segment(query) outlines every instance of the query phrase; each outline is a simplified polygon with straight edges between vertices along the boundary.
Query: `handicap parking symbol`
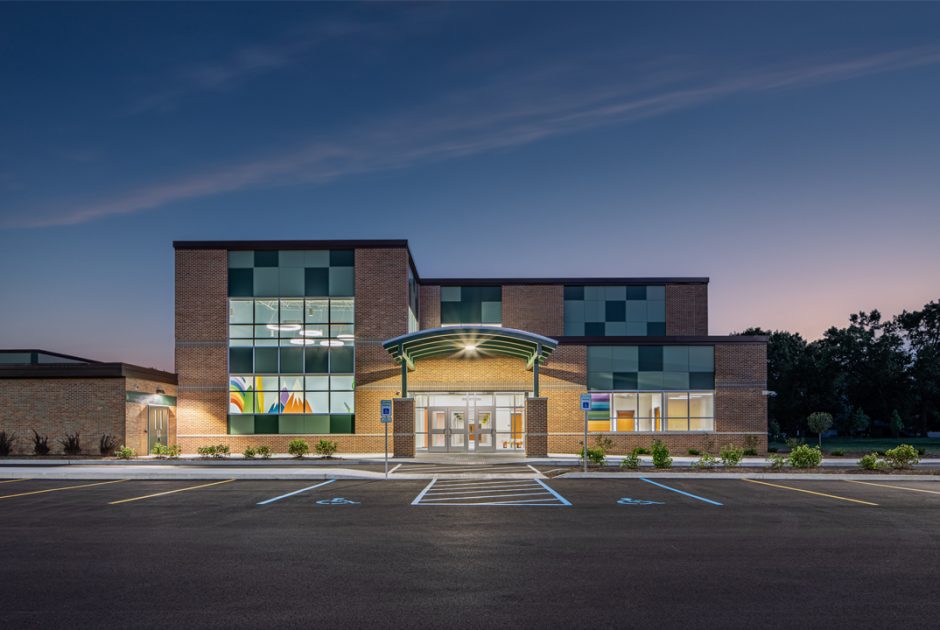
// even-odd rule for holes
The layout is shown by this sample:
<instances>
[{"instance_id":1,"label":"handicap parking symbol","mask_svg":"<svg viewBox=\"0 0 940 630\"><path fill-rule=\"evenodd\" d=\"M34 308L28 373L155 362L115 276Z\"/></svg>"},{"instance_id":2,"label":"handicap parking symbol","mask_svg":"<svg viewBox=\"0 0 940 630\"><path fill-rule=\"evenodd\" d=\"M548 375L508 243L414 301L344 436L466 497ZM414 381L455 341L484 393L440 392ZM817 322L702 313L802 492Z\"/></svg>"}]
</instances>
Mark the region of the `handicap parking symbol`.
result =
<instances>
[{"instance_id":1,"label":"handicap parking symbol","mask_svg":"<svg viewBox=\"0 0 940 630\"><path fill-rule=\"evenodd\" d=\"M665 503L661 502L624 497L618 500L617 503L623 505L660 505Z\"/></svg>"},{"instance_id":2,"label":"handicap parking symbol","mask_svg":"<svg viewBox=\"0 0 940 630\"><path fill-rule=\"evenodd\" d=\"M341 497L335 497L331 499L324 499L316 501L317 504L322 505L358 505L361 503L356 501L351 500Z\"/></svg>"}]
</instances>

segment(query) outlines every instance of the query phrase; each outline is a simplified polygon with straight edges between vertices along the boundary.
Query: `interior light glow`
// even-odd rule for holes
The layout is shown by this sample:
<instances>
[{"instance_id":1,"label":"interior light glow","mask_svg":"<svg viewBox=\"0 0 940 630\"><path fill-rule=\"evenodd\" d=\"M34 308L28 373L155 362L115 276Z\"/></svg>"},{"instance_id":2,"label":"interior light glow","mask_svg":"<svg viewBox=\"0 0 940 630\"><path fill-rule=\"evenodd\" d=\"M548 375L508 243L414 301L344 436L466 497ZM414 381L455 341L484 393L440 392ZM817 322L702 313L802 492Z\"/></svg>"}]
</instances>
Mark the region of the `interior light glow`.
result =
<instances>
[{"instance_id":1,"label":"interior light glow","mask_svg":"<svg viewBox=\"0 0 940 630\"><path fill-rule=\"evenodd\" d=\"M327 340L322 340L319 342L321 346L336 347L344 346L345 345L343 341L335 339L329 339Z\"/></svg>"},{"instance_id":2,"label":"interior light glow","mask_svg":"<svg viewBox=\"0 0 940 630\"><path fill-rule=\"evenodd\" d=\"M354 338L354 335L350 334L340 334L336 336L339 339L348 339L350 340Z\"/></svg>"},{"instance_id":3,"label":"interior light glow","mask_svg":"<svg viewBox=\"0 0 940 630\"><path fill-rule=\"evenodd\" d=\"M296 345L312 345L316 343L315 340L300 338L296 338L294 339L290 339L290 343Z\"/></svg>"},{"instance_id":4,"label":"interior light glow","mask_svg":"<svg viewBox=\"0 0 940 630\"><path fill-rule=\"evenodd\" d=\"M320 337L323 335L323 331L318 329L306 329L300 331L300 335L307 337Z\"/></svg>"},{"instance_id":5,"label":"interior light glow","mask_svg":"<svg viewBox=\"0 0 940 630\"><path fill-rule=\"evenodd\" d=\"M469 351L471 352L476 350L478 346L469 343L464 346L465 350Z\"/></svg>"},{"instance_id":6,"label":"interior light glow","mask_svg":"<svg viewBox=\"0 0 940 630\"><path fill-rule=\"evenodd\" d=\"M285 331L289 332L298 331L302 328L299 324L267 324L267 329L275 331Z\"/></svg>"}]
</instances>

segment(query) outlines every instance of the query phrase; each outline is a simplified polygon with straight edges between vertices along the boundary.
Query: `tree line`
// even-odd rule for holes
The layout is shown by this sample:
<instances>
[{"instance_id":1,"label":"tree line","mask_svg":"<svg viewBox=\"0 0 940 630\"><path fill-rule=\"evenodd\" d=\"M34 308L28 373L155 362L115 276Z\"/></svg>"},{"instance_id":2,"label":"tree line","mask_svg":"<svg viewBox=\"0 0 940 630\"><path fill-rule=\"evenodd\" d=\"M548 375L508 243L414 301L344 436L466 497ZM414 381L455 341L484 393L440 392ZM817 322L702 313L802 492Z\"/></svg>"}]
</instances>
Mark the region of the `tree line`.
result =
<instances>
[{"instance_id":1,"label":"tree line","mask_svg":"<svg viewBox=\"0 0 940 630\"><path fill-rule=\"evenodd\" d=\"M807 417L814 412L828 412L833 416L835 429L841 434L857 436L920 435L940 429L940 301L932 301L919 310L911 312L905 311L891 319L884 319L878 310L850 315L848 327L830 327L820 339L808 342L798 333L750 328L739 334L769 336L768 353L768 388L774 393L769 400L769 430L772 434L807 435Z\"/></svg>"}]
</instances>

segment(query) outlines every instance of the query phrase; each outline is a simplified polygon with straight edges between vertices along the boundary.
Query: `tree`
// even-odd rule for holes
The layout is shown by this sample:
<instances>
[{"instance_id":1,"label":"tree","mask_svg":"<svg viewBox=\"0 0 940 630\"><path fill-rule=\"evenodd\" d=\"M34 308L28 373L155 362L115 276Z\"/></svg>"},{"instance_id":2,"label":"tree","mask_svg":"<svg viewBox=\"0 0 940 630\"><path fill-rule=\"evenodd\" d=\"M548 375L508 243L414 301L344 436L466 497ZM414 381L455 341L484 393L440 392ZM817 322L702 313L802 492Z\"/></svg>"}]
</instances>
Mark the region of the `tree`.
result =
<instances>
[{"instance_id":1,"label":"tree","mask_svg":"<svg viewBox=\"0 0 940 630\"><path fill-rule=\"evenodd\" d=\"M899 437L904 428L904 423L900 415L896 409L891 412L890 427L892 434L895 438Z\"/></svg>"},{"instance_id":2,"label":"tree","mask_svg":"<svg viewBox=\"0 0 940 630\"><path fill-rule=\"evenodd\" d=\"M807 424L810 430L817 433L820 449L821 445L822 433L830 429L833 425L833 419L832 415L826 412L814 412L807 417Z\"/></svg>"},{"instance_id":3,"label":"tree","mask_svg":"<svg viewBox=\"0 0 940 630\"><path fill-rule=\"evenodd\" d=\"M851 419L851 430L854 436L860 435L865 433L870 428L871 420L861 407L858 407L854 412Z\"/></svg>"}]
</instances>

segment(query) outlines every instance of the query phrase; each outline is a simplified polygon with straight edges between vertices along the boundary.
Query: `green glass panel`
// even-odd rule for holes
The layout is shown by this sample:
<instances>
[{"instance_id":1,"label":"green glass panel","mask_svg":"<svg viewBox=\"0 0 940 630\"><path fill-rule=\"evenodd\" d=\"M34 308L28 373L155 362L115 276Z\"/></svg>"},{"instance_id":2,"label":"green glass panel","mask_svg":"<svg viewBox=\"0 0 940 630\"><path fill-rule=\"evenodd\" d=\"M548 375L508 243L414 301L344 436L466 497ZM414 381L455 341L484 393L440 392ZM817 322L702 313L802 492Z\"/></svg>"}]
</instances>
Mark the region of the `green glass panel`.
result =
<instances>
[{"instance_id":1,"label":"green glass panel","mask_svg":"<svg viewBox=\"0 0 940 630\"><path fill-rule=\"evenodd\" d=\"M354 250L351 249L347 250L330 250L329 255L329 263L331 267L347 266L350 267L354 266L355 261Z\"/></svg>"},{"instance_id":2,"label":"green glass panel","mask_svg":"<svg viewBox=\"0 0 940 630\"><path fill-rule=\"evenodd\" d=\"M250 347L245 348L241 347L229 348L229 372L237 374L250 374L253 370L252 360L253 356L253 349Z\"/></svg>"},{"instance_id":3,"label":"green glass panel","mask_svg":"<svg viewBox=\"0 0 940 630\"><path fill-rule=\"evenodd\" d=\"M584 286L567 286L567 284L564 288L564 300L584 300Z\"/></svg>"},{"instance_id":4,"label":"green glass panel","mask_svg":"<svg viewBox=\"0 0 940 630\"><path fill-rule=\"evenodd\" d=\"M305 269L305 294L309 297L320 297L329 295L329 268L308 268Z\"/></svg>"},{"instance_id":5,"label":"green glass panel","mask_svg":"<svg viewBox=\"0 0 940 630\"><path fill-rule=\"evenodd\" d=\"M228 433L232 435L249 435L255 433L255 416L250 414L234 414L228 416L229 426Z\"/></svg>"},{"instance_id":6,"label":"green glass panel","mask_svg":"<svg viewBox=\"0 0 940 630\"><path fill-rule=\"evenodd\" d=\"M626 289L626 300L647 300L647 286L627 286Z\"/></svg>"},{"instance_id":7,"label":"green glass panel","mask_svg":"<svg viewBox=\"0 0 940 630\"><path fill-rule=\"evenodd\" d=\"M304 349L305 361L304 371L307 373L325 373L329 372L329 350L324 347L313 347Z\"/></svg>"},{"instance_id":8,"label":"green glass panel","mask_svg":"<svg viewBox=\"0 0 940 630\"><path fill-rule=\"evenodd\" d=\"M663 370L669 372L689 372L689 346L665 346L663 349Z\"/></svg>"},{"instance_id":9,"label":"green glass panel","mask_svg":"<svg viewBox=\"0 0 940 630\"><path fill-rule=\"evenodd\" d=\"M268 297L277 296L280 291L280 287L279 270L275 267L270 268L254 268L254 295L257 297Z\"/></svg>"},{"instance_id":10,"label":"green glass panel","mask_svg":"<svg viewBox=\"0 0 940 630\"><path fill-rule=\"evenodd\" d=\"M255 372L260 373L267 373L269 374L278 372L278 348L274 347L260 347L255 349Z\"/></svg>"},{"instance_id":11,"label":"green glass panel","mask_svg":"<svg viewBox=\"0 0 940 630\"><path fill-rule=\"evenodd\" d=\"M689 380L689 388L698 390L701 389L709 390L714 389L714 372L691 372L688 374Z\"/></svg>"},{"instance_id":12,"label":"green glass panel","mask_svg":"<svg viewBox=\"0 0 940 630\"><path fill-rule=\"evenodd\" d=\"M230 269L228 273L228 295L234 297L249 297L254 295L254 270L250 268L245 269Z\"/></svg>"},{"instance_id":13,"label":"green glass panel","mask_svg":"<svg viewBox=\"0 0 940 630\"><path fill-rule=\"evenodd\" d=\"M329 281L329 295L342 297L351 296L355 294L354 283L354 271L353 267L330 267L328 275Z\"/></svg>"},{"instance_id":14,"label":"green glass panel","mask_svg":"<svg viewBox=\"0 0 940 630\"><path fill-rule=\"evenodd\" d=\"M352 373L354 370L354 349L350 346L344 346L330 349L330 372L337 373Z\"/></svg>"},{"instance_id":15,"label":"green glass panel","mask_svg":"<svg viewBox=\"0 0 940 630\"><path fill-rule=\"evenodd\" d=\"M249 250L243 250L239 251L228 251L228 265L229 269L244 269L254 267L254 252Z\"/></svg>"},{"instance_id":16,"label":"green glass panel","mask_svg":"<svg viewBox=\"0 0 940 630\"><path fill-rule=\"evenodd\" d=\"M663 322L659 322L655 323L651 322L646 324L647 332L646 331L647 336L666 336L666 324Z\"/></svg>"},{"instance_id":17,"label":"green glass panel","mask_svg":"<svg viewBox=\"0 0 940 630\"><path fill-rule=\"evenodd\" d=\"M278 251L268 250L262 251L254 251L254 267L277 267L279 259Z\"/></svg>"},{"instance_id":18,"label":"green glass panel","mask_svg":"<svg viewBox=\"0 0 940 630\"><path fill-rule=\"evenodd\" d=\"M283 434L294 434L305 433L304 416L289 414L279 416L278 425L278 433Z\"/></svg>"},{"instance_id":19,"label":"green glass panel","mask_svg":"<svg viewBox=\"0 0 940 630\"><path fill-rule=\"evenodd\" d=\"M345 433L349 434L354 432L354 415L340 414L334 414L330 416L330 433Z\"/></svg>"},{"instance_id":20,"label":"green glass panel","mask_svg":"<svg viewBox=\"0 0 940 630\"><path fill-rule=\"evenodd\" d=\"M693 372L714 372L714 346L693 346L689 348L689 370Z\"/></svg>"},{"instance_id":21,"label":"green glass panel","mask_svg":"<svg viewBox=\"0 0 940 630\"><path fill-rule=\"evenodd\" d=\"M330 415L308 415L304 417L305 433L318 434L326 434L330 433Z\"/></svg>"},{"instance_id":22,"label":"green glass panel","mask_svg":"<svg viewBox=\"0 0 940 630\"><path fill-rule=\"evenodd\" d=\"M608 390L613 388L613 376L612 372L590 372L588 376L588 389L597 390Z\"/></svg>"},{"instance_id":23,"label":"green glass panel","mask_svg":"<svg viewBox=\"0 0 940 630\"><path fill-rule=\"evenodd\" d=\"M297 348L280 348L280 372L285 373L304 373L304 348Z\"/></svg>"},{"instance_id":24,"label":"green glass panel","mask_svg":"<svg viewBox=\"0 0 940 630\"><path fill-rule=\"evenodd\" d=\"M305 252L301 250L284 250L279 252L278 266L282 268L301 268L305 267Z\"/></svg>"},{"instance_id":25,"label":"green glass panel","mask_svg":"<svg viewBox=\"0 0 940 630\"><path fill-rule=\"evenodd\" d=\"M255 415L255 434L277 434L279 431L279 415Z\"/></svg>"},{"instance_id":26,"label":"green glass panel","mask_svg":"<svg viewBox=\"0 0 940 630\"><path fill-rule=\"evenodd\" d=\"M279 289L277 295L285 297L292 297L294 296L301 297L305 295L305 269L301 267L282 268L278 269L279 277Z\"/></svg>"}]
</instances>

